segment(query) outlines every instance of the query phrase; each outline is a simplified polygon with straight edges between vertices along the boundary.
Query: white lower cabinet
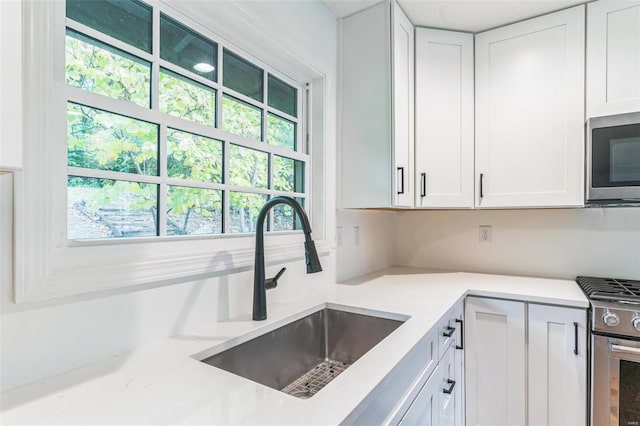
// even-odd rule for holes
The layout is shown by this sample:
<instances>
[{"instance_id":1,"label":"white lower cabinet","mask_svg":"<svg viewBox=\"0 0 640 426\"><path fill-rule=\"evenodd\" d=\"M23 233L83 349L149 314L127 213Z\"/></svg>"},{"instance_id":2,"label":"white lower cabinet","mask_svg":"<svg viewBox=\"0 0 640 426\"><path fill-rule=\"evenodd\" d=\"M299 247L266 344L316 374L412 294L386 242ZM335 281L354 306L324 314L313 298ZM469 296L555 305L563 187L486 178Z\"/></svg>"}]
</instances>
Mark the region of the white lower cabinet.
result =
<instances>
[{"instance_id":1,"label":"white lower cabinet","mask_svg":"<svg viewBox=\"0 0 640 426\"><path fill-rule=\"evenodd\" d=\"M401 419L399 425L408 426L412 425L421 426L438 426L439 422L439 394L441 382L440 379L440 367L438 366L427 381L423 386Z\"/></svg>"},{"instance_id":2,"label":"white lower cabinet","mask_svg":"<svg viewBox=\"0 0 640 426\"><path fill-rule=\"evenodd\" d=\"M582 426L586 425L586 314L585 309L551 306L486 298L468 297L466 301L465 317L466 395L466 425L514 426L518 425L539 426L545 425Z\"/></svg>"},{"instance_id":3,"label":"white lower cabinet","mask_svg":"<svg viewBox=\"0 0 640 426\"><path fill-rule=\"evenodd\" d=\"M467 425L516 426L525 424L525 303L483 298L468 297L466 301L465 316L466 386L466 401Z\"/></svg>"},{"instance_id":4,"label":"white lower cabinet","mask_svg":"<svg viewBox=\"0 0 640 426\"><path fill-rule=\"evenodd\" d=\"M552 426L584 426L586 422L587 393L586 386L587 353L586 338L586 314L585 310L533 304L528 305L528 426L547 425Z\"/></svg>"},{"instance_id":5,"label":"white lower cabinet","mask_svg":"<svg viewBox=\"0 0 640 426\"><path fill-rule=\"evenodd\" d=\"M439 322L436 328L439 359L437 366L432 372L424 371L407 394L403 402L399 404L396 411L386 424L408 426L461 426L465 424L461 408L464 404L464 396L462 374L463 347L461 339L462 333L462 323L464 311L461 301L445 315Z\"/></svg>"}]
</instances>

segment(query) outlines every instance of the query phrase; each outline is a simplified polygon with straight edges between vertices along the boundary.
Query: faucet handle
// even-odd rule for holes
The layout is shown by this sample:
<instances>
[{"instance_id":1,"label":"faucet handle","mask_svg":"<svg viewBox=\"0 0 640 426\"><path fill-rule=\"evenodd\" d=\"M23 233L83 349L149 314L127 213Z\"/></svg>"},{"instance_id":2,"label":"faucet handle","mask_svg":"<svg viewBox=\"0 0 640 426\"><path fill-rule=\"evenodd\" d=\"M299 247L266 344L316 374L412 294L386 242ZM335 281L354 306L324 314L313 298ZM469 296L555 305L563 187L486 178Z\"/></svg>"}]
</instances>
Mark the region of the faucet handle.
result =
<instances>
[{"instance_id":1,"label":"faucet handle","mask_svg":"<svg viewBox=\"0 0 640 426\"><path fill-rule=\"evenodd\" d=\"M277 282L279 278L283 275L286 270L286 267L284 267L274 276L276 277L270 278L265 280L265 289L272 289L276 287L277 287L278 282Z\"/></svg>"}]
</instances>

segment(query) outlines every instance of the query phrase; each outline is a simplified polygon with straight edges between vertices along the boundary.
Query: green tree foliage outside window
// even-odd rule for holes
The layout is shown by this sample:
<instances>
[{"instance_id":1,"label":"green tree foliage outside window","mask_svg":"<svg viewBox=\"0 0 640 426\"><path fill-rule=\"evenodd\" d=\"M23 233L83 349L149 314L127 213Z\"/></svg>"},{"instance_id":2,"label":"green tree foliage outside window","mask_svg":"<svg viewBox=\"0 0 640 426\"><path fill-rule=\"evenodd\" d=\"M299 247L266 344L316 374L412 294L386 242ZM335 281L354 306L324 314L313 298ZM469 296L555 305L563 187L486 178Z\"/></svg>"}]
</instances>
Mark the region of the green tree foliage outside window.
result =
<instances>
[{"instance_id":1,"label":"green tree foliage outside window","mask_svg":"<svg viewBox=\"0 0 640 426\"><path fill-rule=\"evenodd\" d=\"M223 86L216 90L189 77L160 67L157 81L152 82L152 63L69 28L65 36L66 85L105 97L98 109L91 98L77 97L67 103L67 158L70 169L68 180L68 238L73 239L158 236L162 227L168 235L198 235L223 233L226 220L229 233L254 232L258 213L270 195L252 192L252 189L304 193L304 162L265 152L224 141L163 125L161 118L145 121L148 114L129 113L145 120L128 116L111 104L124 101L152 111L152 93L156 93L158 104L153 106L157 117L166 114L213 128L221 127L224 131L265 144L265 151L270 151L269 144L296 151L296 123L226 94ZM273 230L297 229L292 210L285 205L273 210ZM218 95L222 97L221 123L216 123ZM224 192L228 191L228 218L223 218ZM235 189L220 189L220 185L247 188L247 192ZM263 135L263 116L267 118L266 135ZM293 95L283 94L295 99L296 89L290 89ZM273 161L271 175L269 168L270 155ZM160 205L166 205L166 211L159 212Z\"/></svg>"}]
</instances>

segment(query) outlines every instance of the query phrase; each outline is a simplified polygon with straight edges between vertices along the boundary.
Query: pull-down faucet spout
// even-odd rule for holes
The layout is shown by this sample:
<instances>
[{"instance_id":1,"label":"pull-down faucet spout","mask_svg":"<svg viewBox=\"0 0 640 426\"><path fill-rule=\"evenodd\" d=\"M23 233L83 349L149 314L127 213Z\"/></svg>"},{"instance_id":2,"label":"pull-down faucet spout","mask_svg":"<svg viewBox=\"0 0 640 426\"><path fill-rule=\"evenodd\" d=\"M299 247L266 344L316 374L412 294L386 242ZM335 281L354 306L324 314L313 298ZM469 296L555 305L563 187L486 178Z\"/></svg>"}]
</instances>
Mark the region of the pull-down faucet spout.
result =
<instances>
[{"instance_id":1,"label":"pull-down faucet spout","mask_svg":"<svg viewBox=\"0 0 640 426\"><path fill-rule=\"evenodd\" d=\"M267 319L266 308L266 300L264 246L264 222L269 210L273 207L279 204L286 204L292 207L295 213L300 219L305 237L305 260L308 274L322 271L322 269L315 246L314 242L311 237L312 232L308 218L304 210L299 203L290 197L278 196L271 199L265 203L257 217L254 275L253 315L253 319L258 321Z\"/></svg>"}]
</instances>

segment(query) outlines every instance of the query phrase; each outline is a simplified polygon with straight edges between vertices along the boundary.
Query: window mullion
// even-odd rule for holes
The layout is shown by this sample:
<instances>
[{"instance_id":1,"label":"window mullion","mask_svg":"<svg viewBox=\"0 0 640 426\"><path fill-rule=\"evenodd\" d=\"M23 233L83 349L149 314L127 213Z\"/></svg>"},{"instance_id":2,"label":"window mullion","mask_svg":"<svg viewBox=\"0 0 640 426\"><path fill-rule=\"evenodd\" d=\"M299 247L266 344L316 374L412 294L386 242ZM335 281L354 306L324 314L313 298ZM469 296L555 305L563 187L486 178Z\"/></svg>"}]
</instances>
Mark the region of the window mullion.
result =
<instances>
[{"instance_id":1,"label":"window mullion","mask_svg":"<svg viewBox=\"0 0 640 426\"><path fill-rule=\"evenodd\" d=\"M269 152L268 159L268 177L267 186L269 190L274 190L274 166L273 168L274 160L274 154ZM274 230L274 209L272 209L269 215L268 224L268 230L270 231ZM270 195L269 198L273 198L273 195Z\"/></svg>"},{"instance_id":2,"label":"window mullion","mask_svg":"<svg viewBox=\"0 0 640 426\"><path fill-rule=\"evenodd\" d=\"M268 98L267 100L268 92L267 94L268 86L268 72L265 70L263 70L263 101L264 103L262 107L262 136L261 140L265 142L267 141L267 110Z\"/></svg>"},{"instance_id":3,"label":"window mullion","mask_svg":"<svg viewBox=\"0 0 640 426\"><path fill-rule=\"evenodd\" d=\"M168 194L168 188L166 178L168 173L167 170L167 125L161 124L159 132L159 168L161 180L160 191L158 198L158 206L159 236L167 236L167 223L166 216L168 209L168 204L167 200Z\"/></svg>"},{"instance_id":4,"label":"window mullion","mask_svg":"<svg viewBox=\"0 0 640 426\"><path fill-rule=\"evenodd\" d=\"M217 128L222 128L222 98L223 76L223 48L221 44L218 44L217 55L217 64L218 68L216 73L217 77L218 89L216 93L216 103L215 126ZM225 179L224 183L228 182ZM226 222L224 219L222 223Z\"/></svg>"},{"instance_id":5,"label":"window mullion","mask_svg":"<svg viewBox=\"0 0 640 426\"><path fill-rule=\"evenodd\" d=\"M151 88L152 99L151 100L151 106L153 110L158 111L159 109L159 66L160 44L160 9L154 6L153 11L152 38L152 47L153 61L152 65Z\"/></svg>"},{"instance_id":6,"label":"window mullion","mask_svg":"<svg viewBox=\"0 0 640 426\"><path fill-rule=\"evenodd\" d=\"M224 141L223 150L223 184L225 184L226 188L223 192L223 234L230 234L230 200L229 179L230 174L229 169L230 160L229 162L230 145L229 141Z\"/></svg>"}]
</instances>

